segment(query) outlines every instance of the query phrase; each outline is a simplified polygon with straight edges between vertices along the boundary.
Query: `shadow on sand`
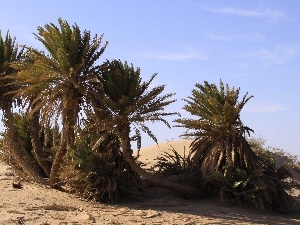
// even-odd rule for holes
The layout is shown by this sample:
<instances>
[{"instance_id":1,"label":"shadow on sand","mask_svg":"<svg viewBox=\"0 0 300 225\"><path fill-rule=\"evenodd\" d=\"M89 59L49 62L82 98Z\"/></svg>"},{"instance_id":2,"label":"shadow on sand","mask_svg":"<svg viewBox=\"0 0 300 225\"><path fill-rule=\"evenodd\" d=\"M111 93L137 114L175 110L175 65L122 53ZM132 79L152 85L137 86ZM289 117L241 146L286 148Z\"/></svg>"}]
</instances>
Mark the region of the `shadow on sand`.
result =
<instances>
[{"instance_id":1,"label":"shadow on sand","mask_svg":"<svg viewBox=\"0 0 300 225\"><path fill-rule=\"evenodd\" d=\"M176 196L169 191L163 188L159 188L149 188L143 191L144 200L140 202L123 202L118 204L118 206L126 207L137 210L154 210L162 212L169 212L179 214L187 214L205 218L213 222L204 224L271 224L275 225L294 224L300 224L300 199L295 197L296 202L295 204L295 208L292 212L286 213L278 213L262 211L231 206L230 207L225 205L215 198L193 199L186 200ZM159 216L159 214L149 215L149 217ZM194 223L185 223L189 225ZM215 221L221 221L219 223Z\"/></svg>"}]
</instances>

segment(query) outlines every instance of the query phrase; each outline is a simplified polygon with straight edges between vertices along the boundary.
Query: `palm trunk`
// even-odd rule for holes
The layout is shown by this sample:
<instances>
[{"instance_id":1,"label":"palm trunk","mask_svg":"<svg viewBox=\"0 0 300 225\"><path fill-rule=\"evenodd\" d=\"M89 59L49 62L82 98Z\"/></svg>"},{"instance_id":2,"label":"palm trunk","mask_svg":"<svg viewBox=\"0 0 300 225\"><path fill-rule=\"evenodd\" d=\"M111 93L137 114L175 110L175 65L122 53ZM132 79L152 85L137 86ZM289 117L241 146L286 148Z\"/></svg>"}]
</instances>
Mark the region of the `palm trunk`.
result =
<instances>
[{"instance_id":1,"label":"palm trunk","mask_svg":"<svg viewBox=\"0 0 300 225\"><path fill-rule=\"evenodd\" d=\"M46 176L49 177L50 177L50 172L51 168L49 164L46 159L46 157L43 151L39 133L40 129L39 116L39 111L37 111L33 113L30 119L30 131L31 141L35 157L38 163L43 170Z\"/></svg>"},{"instance_id":2,"label":"palm trunk","mask_svg":"<svg viewBox=\"0 0 300 225\"><path fill-rule=\"evenodd\" d=\"M28 154L23 147L20 142L20 140L15 129L14 120L13 114L10 109L6 109L5 111L5 115L7 120L7 124L9 141L9 148L13 155L13 157L18 165L19 165L28 176L35 181L40 183L44 183L44 181L39 171L40 170L39 165L35 162L37 161L33 161L29 158Z\"/></svg>"},{"instance_id":3,"label":"palm trunk","mask_svg":"<svg viewBox=\"0 0 300 225\"><path fill-rule=\"evenodd\" d=\"M132 155L132 152L129 135L130 133L130 128L128 127L124 129L123 129L119 132L119 136L121 145L122 150L123 148L123 153L124 157L127 162L135 172L137 172L140 176L145 178L154 183L162 187L164 187L179 193L190 196L200 196L200 195L199 191L189 186L187 186L172 182L168 180L159 178L160 177L155 176L139 166L136 162Z\"/></svg>"},{"instance_id":4,"label":"palm trunk","mask_svg":"<svg viewBox=\"0 0 300 225\"><path fill-rule=\"evenodd\" d=\"M50 177L50 187L53 188L58 189L60 188L59 181L59 170L63 161L63 157L66 155L67 151L67 146L66 141L62 139L60 146L55 155L55 157L51 168Z\"/></svg>"},{"instance_id":5,"label":"palm trunk","mask_svg":"<svg viewBox=\"0 0 300 225\"><path fill-rule=\"evenodd\" d=\"M78 105L76 99L72 94L73 92L69 95L72 97L66 99L65 102L66 103L65 110L62 115L62 121L63 125L61 141L60 146L55 155L55 157L51 168L50 179L50 187L53 188L58 189L62 189L59 183L59 171L63 162L63 159L67 152L70 147L70 146L74 145L74 140L75 136L74 131L74 126L76 125L78 114Z\"/></svg>"},{"instance_id":6,"label":"palm trunk","mask_svg":"<svg viewBox=\"0 0 300 225\"><path fill-rule=\"evenodd\" d=\"M68 136L70 129L69 123L64 123L65 119L63 119L63 123L66 125L63 127L60 145L55 155L51 169L50 176L50 187L56 189L61 189L61 187L59 183L60 182L59 177L59 171L63 162L63 159L67 152L68 144Z\"/></svg>"}]
</instances>

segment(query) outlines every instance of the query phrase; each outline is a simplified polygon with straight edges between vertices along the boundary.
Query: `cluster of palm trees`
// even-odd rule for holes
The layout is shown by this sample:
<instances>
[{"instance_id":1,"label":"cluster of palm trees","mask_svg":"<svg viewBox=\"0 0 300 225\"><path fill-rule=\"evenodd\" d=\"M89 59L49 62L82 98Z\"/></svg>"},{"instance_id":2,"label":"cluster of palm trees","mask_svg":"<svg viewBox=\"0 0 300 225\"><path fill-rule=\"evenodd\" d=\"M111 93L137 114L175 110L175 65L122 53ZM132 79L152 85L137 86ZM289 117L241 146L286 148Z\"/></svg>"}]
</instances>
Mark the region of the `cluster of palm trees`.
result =
<instances>
[{"instance_id":1,"label":"cluster of palm trees","mask_svg":"<svg viewBox=\"0 0 300 225\"><path fill-rule=\"evenodd\" d=\"M147 121L161 121L170 127L165 117L177 113L166 113L163 108L176 100L171 99L174 94L163 95L164 84L151 89L150 85L157 74L151 77L149 81L142 81L139 69L118 60L107 61L99 64L99 60L109 42L102 43L103 36L90 38L90 31L81 32L77 25L70 26L67 21L60 18L58 27L54 23L47 24L43 27L38 27L38 32L35 36L45 47L46 53L30 47L19 47L7 32L6 38L1 40L0 50L1 54L1 110L3 111L9 144L15 160L29 176L38 181L42 181L43 176L49 177L51 188L59 188L59 175L65 155L74 149L76 140L80 131L90 132L90 136L97 137L91 145L95 150L107 135L113 134L120 144L122 154L131 167L147 178L159 179L148 173L139 166L134 158L130 142L133 136L140 138L141 132L145 132L156 141L155 136L147 126ZM20 139L17 134L14 122L14 103L26 110L26 114L29 119L29 129L32 145L32 150L35 160L30 160L27 156L26 150L22 147ZM60 142L50 163L45 153L41 139L41 131L56 126L58 121L61 125ZM169 185L167 181L161 181Z\"/></svg>"},{"instance_id":2,"label":"cluster of palm trees","mask_svg":"<svg viewBox=\"0 0 300 225\"><path fill-rule=\"evenodd\" d=\"M100 185L100 181L107 183L106 188L116 190L118 181L125 171L132 176L145 178L155 183L186 195L195 196L203 194L201 188L171 181L149 172L142 168L133 153L131 144L134 140L140 149L141 132L145 133L157 142L156 138L147 125L148 122L162 122L169 127L167 116L179 115L175 112L165 112L165 107L174 102L173 93L163 94L165 86L161 85L150 88L156 73L147 81L142 81L139 68L135 69L132 64L118 60L99 62L108 42L103 43L103 35L91 37L87 29L82 32L77 24L70 26L67 21L60 18L57 25L51 23L37 29L35 36L44 46L44 51L25 46L20 48L8 32L4 39L0 34L0 108L3 113L8 145L15 161L29 177L39 182L45 182L45 178L49 178L50 187L60 189L63 177L68 179L67 168L71 165L75 168L95 162L95 167L86 173L95 184ZM264 168L264 163L252 150L245 137L252 130L241 123L240 112L250 98L246 95L239 101L239 89L225 87L221 80L220 87L206 82L202 85L197 84L190 97L186 100L187 104L184 109L192 114L194 119L177 119L178 126L186 127L189 132L183 135L193 139L191 147L193 156L189 172L201 171L201 179L206 180L215 172L221 172L223 176L227 177L232 168L238 168L250 174L254 170ZM16 107L21 108L26 118L28 135L31 141L31 149L26 149L17 126L15 111ZM49 144L49 135L54 141ZM107 165L101 166L106 161ZM101 180L97 175L101 174Z\"/></svg>"}]
</instances>

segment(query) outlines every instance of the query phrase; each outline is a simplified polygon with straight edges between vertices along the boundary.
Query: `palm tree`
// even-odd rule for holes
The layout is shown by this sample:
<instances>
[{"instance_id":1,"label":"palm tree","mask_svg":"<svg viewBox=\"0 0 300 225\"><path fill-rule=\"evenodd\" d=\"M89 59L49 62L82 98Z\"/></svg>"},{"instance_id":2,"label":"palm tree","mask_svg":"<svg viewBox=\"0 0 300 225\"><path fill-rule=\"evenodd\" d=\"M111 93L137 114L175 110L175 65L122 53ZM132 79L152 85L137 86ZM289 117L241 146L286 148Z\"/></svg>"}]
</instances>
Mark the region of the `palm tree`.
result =
<instances>
[{"instance_id":1,"label":"palm tree","mask_svg":"<svg viewBox=\"0 0 300 225\"><path fill-rule=\"evenodd\" d=\"M16 75L18 71L11 65L16 62L20 62L24 59L23 48L20 49L17 43L15 38L11 38L11 37L8 31L4 41L0 32L0 97L1 95L0 103L0 108L3 112L5 120L5 124L7 128L7 132L9 141L9 148L12 152L14 158L19 166L21 166L25 172L35 180L42 181L38 165L33 161L28 158L26 151L21 144L15 126L14 122L13 107L14 103L20 104L22 99L15 99L12 93L19 89L18 85L14 84L13 80Z\"/></svg>"},{"instance_id":2,"label":"palm tree","mask_svg":"<svg viewBox=\"0 0 300 225\"><path fill-rule=\"evenodd\" d=\"M33 61L30 56L31 52L30 48L27 48L26 56L26 60L18 61L13 63L12 66L19 71L17 75L12 77L12 84L17 85L19 88L16 90L11 92L15 98L21 98L24 103L23 106L28 106L27 111L27 116L29 119L29 124L28 129L29 129L33 152L36 160L40 166L43 170L46 177L50 177L51 166L43 149L41 141L41 135L42 127L40 123L41 111L37 106L41 103L41 99L38 98L39 94L43 92L47 87L47 83L35 83L43 75L37 72L33 74L34 73L28 73L30 67L33 66Z\"/></svg>"},{"instance_id":3,"label":"palm tree","mask_svg":"<svg viewBox=\"0 0 300 225\"><path fill-rule=\"evenodd\" d=\"M181 124L179 127L183 127L189 130L181 136L185 137L192 138L191 149L191 154L194 154L192 159L193 163L192 168L196 169L200 167L202 172L203 177L210 175L212 172L217 171L226 173L226 167L231 166L243 169L249 172L260 165L260 160L254 153L245 138L246 134L250 135L251 129L243 124L240 117L240 113L244 106L253 96L247 97L247 92L239 102L239 97L240 89L230 88L226 83L226 88L221 80L219 89L215 84L209 84L206 80L203 85L196 83L196 88L192 90L192 95L183 101L187 103L183 108L191 114L193 118L178 119L174 121Z\"/></svg>"},{"instance_id":4,"label":"palm tree","mask_svg":"<svg viewBox=\"0 0 300 225\"><path fill-rule=\"evenodd\" d=\"M290 210L293 205L293 201L286 191L287 187L284 182L283 178L280 171L285 171L284 168L276 169L274 164L268 162L253 152L252 148L246 139L246 135L250 135L253 130L243 124L240 117L240 113L244 106L253 96L248 97L248 92L239 101L240 88L231 88L220 80L220 84L219 88L214 84L209 84L206 80L203 85L196 83L196 88L192 90L192 95L185 100L186 104L183 108L192 115L192 118L178 119L175 121L181 124L180 126L189 130L181 136L195 139L191 142L192 170L201 171L204 190L211 192L217 191L222 200L236 204L249 206L262 209Z\"/></svg>"},{"instance_id":5,"label":"palm tree","mask_svg":"<svg viewBox=\"0 0 300 225\"><path fill-rule=\"evenodd\" d=\"M107 42L100 48L103 36L91 38L90 32L86 30L82 33L76 23L71 27L68 22L58 18L59 28L52 23L47 24L43 27L38 27L38 32L35 36L44 46L48 52L48 56L43 52L34 49L30 49L30 57L33 63L29 65L26 63L18 65L24 69L19 74L20 79L23 80L24 85L20 93L25 94L35 93L35 99L31 101L31 114L41 109L42 123L46 123L51 117L53 121L60 116L62 123L62 133L60 145L55 155L51 169L50 178L50 186L53 188L58 188L59 176L59 170L64 157L68 150L72 148L74 144L75 133L78 122L79 114L85 105L85 99L90 88L96 80L95 74L99 73L100 66L95 65L107 46Z\"/></svg>"},{"instance_id":6,"label":"palm tree","mask_svg":"<svg viewBox=\"0 0 300 225\"><path fill-rule=\"evenodd\" d=\"M155 183L181 193L193 195L197 192L191 187L179 184L157 177L140 167L133 156L133 151L131 146L132 134L133 130L136 136L140 136L140 131L144 132L156 142L158 141L155 136L147 126L146 122L162 122L170 128L169 124L165 117L178 114L176 113L164 112L164 108L176 100L169 100L174 94L161 95L165 88L163 84L150 89L153 79L157 76L155 74L146 82L142 82L140 75L140 69L135 70L132 64L130 67L125 61L124 65L120 60L113 60L103 64L99 80L102 82L104 94L99 97L102 100L94 101L95 113L99 121L94 123L94 127L104 133L111 133L117 135L122 151L124 158L133 170L137 172L141 176ZM99 137L99 142L103 138Z\"/></svg>"}]
</instances>

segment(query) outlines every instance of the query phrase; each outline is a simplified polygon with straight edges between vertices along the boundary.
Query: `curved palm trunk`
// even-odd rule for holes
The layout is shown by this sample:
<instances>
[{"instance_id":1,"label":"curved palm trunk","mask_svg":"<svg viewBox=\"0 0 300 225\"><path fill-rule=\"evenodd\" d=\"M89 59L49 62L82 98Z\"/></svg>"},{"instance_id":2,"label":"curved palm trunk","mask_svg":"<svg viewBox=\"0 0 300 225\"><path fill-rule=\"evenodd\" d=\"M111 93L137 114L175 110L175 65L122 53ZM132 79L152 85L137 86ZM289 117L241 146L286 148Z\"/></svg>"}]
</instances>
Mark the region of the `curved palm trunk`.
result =
<instances>
[{"instance_id":1,"label":"curved palm trunk","mask_svg":"<svg viewBox=\"0 0 300 225\"><path fill-rule=\"evenodd\" d=\"M9 148L13 155L13 157L16 161L16 162L24 171L29 177L35 181L40 183L44 183L44 181L40 173L40 168L36 161L32 161L28 156L27 153L22 146L20 142L19 138L15 129L13 114L10 109L6 109L5 111L5 115L7 120L7 124L9 140Z\"/></svg>"},{"instance_id":2,"label":"curved palm trunk","mask_svg":"<svg viewBox=\"0 0 300 225\"><path fill-rule=\"evenodd\" d=\"M37 111L33 113L30 119L30 131L31 141L35 157L38 163L43 170L46 176L49 177L50 177L50 172L51 168L49 164L46 159L46 157L43 151L39 133L40 129L39 116L39 111Z\"/></svg>"},{"instance_id":3,"label":"curved palm trunk","mask_svg":"<svg viewBox=\"0 0 300 225\"><path fill-rule=\"evenodd\" d=\"M61 140L59 148L56 153L55 155L51 169L50 176L50 187L56 189L61 189L59 177L59 171L63 162L63 159L67 152L68 145L69 141L68 139L73 138L68 136L73 130L68 121L66 121L66 115L63 119L63 126Z\"/></svg>"},{"instance_id":4,"label":"curved palm trunk","mask_svg":"<svg viewBox=\"0 0 300 225\"><path fill-rule=\"evenodd\" d=\"M62 139L60 146L55 155L55 157L51 168L50 177L50 187L53 188L58 189L60 188L59 181L59 170L63 161L63 157L66 155L67 151L67 145L66 141Z\"/></svg>"},{"instance_id":5,"label":"curved palm trunk","mask_svg":"<svg viewBox=\"0 0 300 225\"><path fill-rule=\"evenodd\" d=\"M159 177L153 175L153 174L149 173L138 165L132 155L132 152L129 135L130 133L130 128L129 127L122 129L119 133L119 135L121 146L123 150L123 154L125 159L132 168L135 171L141 176L158 185L169 189L182 194L190 196L201 196L201 193L198 192L200 191L189 186L187 186L172 182L168 180L159 178Z\"/></svg>"},{"instance_id":6,"label":"curved palm trunk","mask_svg":"<svg viewBox=\"0 0 300 225\"><path fill-rule=\"evenodd\" d=\"M63 126L60 146L55 155L55 157L51 168L50 177L50 187L53 188L58 189L62 189L59 183L60 182L59 177L59 171L63 162L63 157L67 154L68 150L74 143L75 136L74 131L74 126L76 125L78 114L78 103L77 105L78 99L73 95L73 91L71 93L65 101L65 111L63 112L62 119Z\"/></svg>"}]
</instances>

